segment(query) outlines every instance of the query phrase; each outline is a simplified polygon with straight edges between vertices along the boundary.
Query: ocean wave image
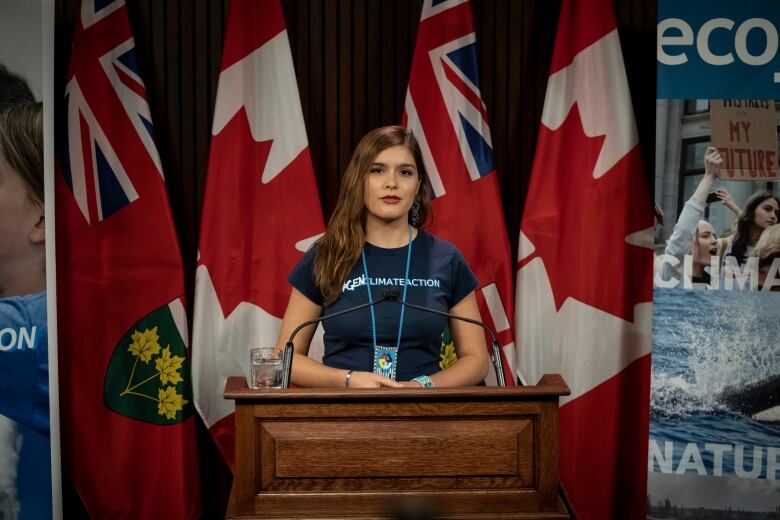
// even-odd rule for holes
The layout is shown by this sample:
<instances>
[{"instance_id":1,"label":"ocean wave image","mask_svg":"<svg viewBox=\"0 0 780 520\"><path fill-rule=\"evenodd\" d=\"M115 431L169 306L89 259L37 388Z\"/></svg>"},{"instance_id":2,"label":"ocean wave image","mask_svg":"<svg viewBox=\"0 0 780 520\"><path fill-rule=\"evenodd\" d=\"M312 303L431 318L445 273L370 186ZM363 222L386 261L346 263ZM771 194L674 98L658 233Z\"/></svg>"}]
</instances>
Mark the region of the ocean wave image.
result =
<instances>
[{"instance_id":1,"label":"ocean wave image","mask_svg":"<svg viewBox=\"0 0 780 520\"><path fill-rule=\"evenodd\" d=\"M656 289L654 294L653 341L651 393L651 418L648 468L652 475L648 491L650 499L668 499L671 493L685 507L707 507L718 501L724 506L736 505L747 506L749 510L774 511L780 502L776 498L780 488L780 395L780 295L775 293L710 291L675 289ZM679 490L687 488L678 481L685 477L700 480L689 488L699 490L689 496L681 497ZM714 496L705 490L718 479L718 495ZM763 501L768 485L775 498ZM756 496L751 496L751 480L755 484ZM723 491L724 487L735 490L732 494Z\"/></svg>"}]
</instances>

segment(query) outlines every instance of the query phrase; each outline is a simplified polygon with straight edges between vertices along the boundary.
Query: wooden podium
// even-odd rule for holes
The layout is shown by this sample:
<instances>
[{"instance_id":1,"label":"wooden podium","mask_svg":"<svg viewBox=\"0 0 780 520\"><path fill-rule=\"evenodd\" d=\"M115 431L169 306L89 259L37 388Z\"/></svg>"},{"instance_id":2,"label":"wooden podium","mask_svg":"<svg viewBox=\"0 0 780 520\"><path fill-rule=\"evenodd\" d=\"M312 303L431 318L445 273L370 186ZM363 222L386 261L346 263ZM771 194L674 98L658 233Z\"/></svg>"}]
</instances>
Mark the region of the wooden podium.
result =
<instances>
[{"instance_id":1,"label":"wooden podium","mask_svg":"<svg viewBox=\"0 0 780 520\"><path fill-rule=\"evenodd\" d=\"M479 387L439 389L279 389L255 390L248 388L244 377L229 377L223 396L236 402L236 473L228 507L227 518L344 519L370 518L545 519L569 518L558 487L558 398L570 392L560 375L545 375L536 387Z\"/></svg>"}]
</instances>

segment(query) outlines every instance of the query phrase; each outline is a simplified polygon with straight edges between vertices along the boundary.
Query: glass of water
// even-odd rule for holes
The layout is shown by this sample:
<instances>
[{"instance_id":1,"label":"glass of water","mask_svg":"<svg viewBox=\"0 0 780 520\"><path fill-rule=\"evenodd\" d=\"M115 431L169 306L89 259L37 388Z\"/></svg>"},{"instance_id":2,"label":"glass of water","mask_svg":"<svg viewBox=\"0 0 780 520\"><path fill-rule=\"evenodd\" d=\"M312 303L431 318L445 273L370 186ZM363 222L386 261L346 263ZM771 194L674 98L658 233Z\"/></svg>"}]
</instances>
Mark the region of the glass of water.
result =
<instances>
[{"instance_id":1,"label":"glass of water","mask_svg":"<svg viewBox=\"0 0 780 520\"><path fill-rule=\"evenodd\" d=\"M251 368L250 377L250 387L254 389L263 388L280 388L281 386L283 365L280 351L272 347L259 347L250 350L250 364Z\"/></svg>"}]
</instances>

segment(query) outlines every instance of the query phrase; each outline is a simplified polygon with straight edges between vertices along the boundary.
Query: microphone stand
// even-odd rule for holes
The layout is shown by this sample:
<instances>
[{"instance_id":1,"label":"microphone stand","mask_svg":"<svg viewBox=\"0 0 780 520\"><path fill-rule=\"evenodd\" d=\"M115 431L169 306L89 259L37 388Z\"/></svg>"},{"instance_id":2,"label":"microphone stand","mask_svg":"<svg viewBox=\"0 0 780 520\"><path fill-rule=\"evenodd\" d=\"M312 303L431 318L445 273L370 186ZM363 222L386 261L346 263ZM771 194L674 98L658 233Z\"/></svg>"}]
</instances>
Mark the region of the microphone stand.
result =
<instances>
[{"instance_id":1,"label":"microphone stand","mask_svg":"<svg viewBox=\"0 0 780 520\"><path fill-rule=\"evenodd\" d=\"M499 344L495 335L491 329L481 321L456 315L446 312L406 302L398 299L399 291L391 290L385 290L383 293L384 299L380 301L389 300L393 300L402 305L419 310L463 321L477 325L481 327L489 333L492 339L492 353L493 363L496 375L497 386L506 386L506 382L503 367Z\"/></svg>"},{"instance_id":2,"label":"microphone stand","mask_svg":"<svg viewBox=\"0 0 780 520\"><path fill-rule=\"evenodd\" d=\"M281 388L288 388L290 380L293 359L294 347L293 341L298 332L307 326L315 324L325 320L349 313L387 301L397 299L397 292L394 296L386 294L391 291L386 291L382 299L372 302L368 302L342 310L326 316L322 316L304 322L294 329L285 345L283 353L283 366L284 368L282 376Z\"/></svg>"}]
</instances>

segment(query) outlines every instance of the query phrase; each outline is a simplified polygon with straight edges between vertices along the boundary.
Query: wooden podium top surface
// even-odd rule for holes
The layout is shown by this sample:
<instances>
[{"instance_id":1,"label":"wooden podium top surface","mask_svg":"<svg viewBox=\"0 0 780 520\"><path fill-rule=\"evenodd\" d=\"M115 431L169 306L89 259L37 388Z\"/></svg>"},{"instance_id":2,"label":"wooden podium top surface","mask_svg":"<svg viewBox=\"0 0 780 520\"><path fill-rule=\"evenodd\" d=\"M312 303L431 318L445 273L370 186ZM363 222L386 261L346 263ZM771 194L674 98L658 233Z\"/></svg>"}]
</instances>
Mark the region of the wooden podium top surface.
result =
<instances>
[{"instance_id":1,"label":"wooden podium top surface","mask_svg":"<svg viewBox=\"0 0 780 520\"><path fill-rule=\"evenodd\" d=\"M409 399L422 400L433 400L454 398L489 399L556 398L570 394L570 389L559 374L545 374L535 386L520 386L504 387L484 386L424 389L394 389L390 388L370 389L322 388L255 389L248 387L246 380L243 376L228 377L224 393L224 398L240 401L246 400L261 401L326 399L331 400L354 400L369 399L405 400Z\"/></svg>"}]
</instances>

